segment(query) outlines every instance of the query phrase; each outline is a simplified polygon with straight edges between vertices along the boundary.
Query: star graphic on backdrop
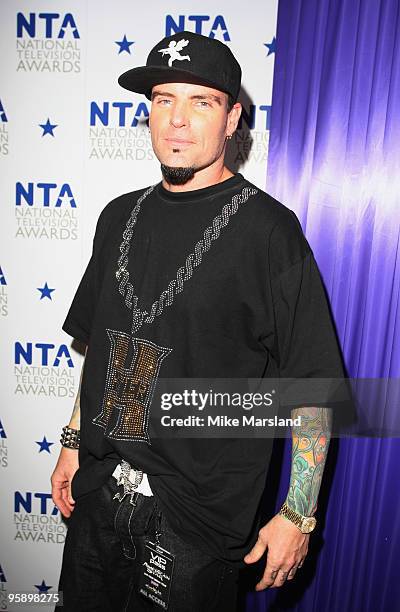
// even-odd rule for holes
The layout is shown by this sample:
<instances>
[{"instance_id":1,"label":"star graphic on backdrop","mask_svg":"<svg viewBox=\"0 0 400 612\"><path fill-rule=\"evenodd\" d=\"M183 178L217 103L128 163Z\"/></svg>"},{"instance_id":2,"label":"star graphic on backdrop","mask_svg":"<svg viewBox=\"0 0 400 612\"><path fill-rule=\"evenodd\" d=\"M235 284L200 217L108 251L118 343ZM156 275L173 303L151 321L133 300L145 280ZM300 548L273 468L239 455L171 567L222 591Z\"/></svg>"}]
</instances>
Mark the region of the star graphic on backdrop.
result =
<instances>
[{"instance_id":1,"label":"star graphic on backdrop","mask_svg":"<svg viewBox=\"0 0 400 612\"><path fill-rule=\"evenodd\" d=\"M39 585L34 585L39 591L41 593L47 593L48 590L52 588L52 586L47 586L44 580L41 581L43 582Z\"/></svg>"},{"instance_id":2,"label":"star graphic on backdrop","mask_svg":"<svg viewBox=\"0 0 400 612\"><path fill-rule=\"evenodd\" d=\"M273 53L277 52L276 51L276 37L273 37L272 41L269 43L264 43L264 47L265 45L268 49L268 52L267 57Z\"/></svg>"},{"instance_id":3,"label":"star graphic on backdrop","mask_svg":"<svg viewBox=\"0 0 400 612\"><path fill-rule=\"evenodd\" d=\"M46 282L44 286L41 288L37 288L38 291L40 291L42 295L41 294L40 300L41 300L45 297L50 298L48 299L52 300L51 293L56 289L53 289L49 288L47 282Z\"/></svg>"},{"instance_id":4,"label":"star graphic on backdrop","mask_svg":"<svg viewBox=\"0 0 400 612\"><path fill-rule=\"evenodd\" d=\"M124 35L123 39L120 41L115 41L115 44L119 45L120 48L118 54L119 54L125 51L126 52L130 54L131 54L130 46L134 44L134 41L128 41L126 35Z\"/></svg>"},{"instance_id":5,"label":"star graphic on backdrop","mask_svg":"<svg viewBox=\"0 0 400 612\"><path fill-rule=\"evenodd\" d=\"M47 451L50 455L50 446L54 444L55 443L49 442L47 441L45 436L44 436L42 441L35 441L40 447L39 453L43 451Z\"/></svg>"},{"instance_id":6,"label":"star graphic on backdrop","mask_svg":"<svg viewBox=\"0 0 400 612\"><path fill-rule=\"evenodd\" d=\"M54 136L53 130L59 125L55 124L51 124L49 118L48 118L46 123L44 124L39 124L39 125L43 130L43 132L42 137L47 134Z\"/></svg>"}]
</instances>

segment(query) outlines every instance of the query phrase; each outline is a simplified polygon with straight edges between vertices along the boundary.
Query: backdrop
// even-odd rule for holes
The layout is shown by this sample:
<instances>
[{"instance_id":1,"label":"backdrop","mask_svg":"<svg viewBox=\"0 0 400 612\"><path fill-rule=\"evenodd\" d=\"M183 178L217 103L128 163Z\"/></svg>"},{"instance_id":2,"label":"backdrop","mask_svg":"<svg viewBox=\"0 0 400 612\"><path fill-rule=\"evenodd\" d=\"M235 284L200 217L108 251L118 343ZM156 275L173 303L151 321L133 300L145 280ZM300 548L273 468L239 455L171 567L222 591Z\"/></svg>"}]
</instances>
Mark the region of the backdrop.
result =
<instances>
[{"instance_id":1,"label":"backdrop","mask_svg":"<svg viewBox=\"0 0 400 612\"><path fill-rule=\"evenodd\" d=\"M377 394L365 395L359 407L362 416L373 422L398 423L400 359L399 326L400 146L400 3L396 0L303 0L279 0L277 44L269 156L267 189L296 212L317 259L330 299L349 375L372 381L365 387L376 392L379 388L394 390L393 396L376 400ZM303 579L262 596L249 596L250 609L345 612L390 612L400 609L399 563L400 559L400 491L399 482L400 438L382 437L334 440L319 502L323 524L313 538L309 557L302 569ZM290 448L288 444L284 455L286 462L278 496L278 504L285 498L289 473ZM390 385L378 385L378 380L390 381Z\"/></svg>"},{"instance_id":2,"label":"backdrop","mask_svg":"<svg viewBox=\"0 0 400 612\"><path fill-rule=\"evenodd\" d=\"M240 60L244 75L241 99L245 110L241 126L230 145L230 164L264 189L265 183L274 60L277 5L275 0L256 1L250 10L227 0L194 2L154 0L146 3L130 0L36 0L4 1L0 5L0 55L2 59L0 99L1 204L0 282L1 366L0 451L2 502L0 506L0 609L14 609L6 607L7 592L16 590L42 592L57 590L65 527L51 500L49 479L60 449L59 440L61 427L69 421L79 380L81 360L61 326L91 252L96 219L109 200L120 194L160 181L159 165L152 152L146 121L150 109L146 97L129 93L118 86L117 76L131 67L144 64L151 47L164 36L185 29L219 39L229 45Z\"/></svg>"}]
</instances>

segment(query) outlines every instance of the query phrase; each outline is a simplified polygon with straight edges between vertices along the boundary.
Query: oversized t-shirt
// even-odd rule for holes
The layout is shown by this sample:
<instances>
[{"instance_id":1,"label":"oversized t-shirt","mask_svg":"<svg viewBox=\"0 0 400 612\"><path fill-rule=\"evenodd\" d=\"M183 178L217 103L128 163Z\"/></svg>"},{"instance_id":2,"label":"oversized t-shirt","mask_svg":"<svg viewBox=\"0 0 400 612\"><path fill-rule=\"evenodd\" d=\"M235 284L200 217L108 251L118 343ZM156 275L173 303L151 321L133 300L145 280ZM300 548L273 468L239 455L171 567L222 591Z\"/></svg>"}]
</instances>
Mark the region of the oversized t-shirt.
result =
<instances>
[{"instance_id":1,"label":"oversized t-shirt","mask_svg":"<svg viewBox=\"0 0 400 612\"><path fill-rule=\"evenodd\" d=\"M237 174L220 184L187 192L169 192L159 183L143 201L133 227L126 229L131 212L144 190L125 194L110 202L99 215L90 259L63 326L64 331L88 345L81 387L81 421L80 466L71 485L75 499L104 484L121 458L147 473L157 502L174 529L187 540L213 556L238 565L257 539L259 506L272 450L272 438L164 439L145 440L136 433L145 426L143 408L134 398L142 378L146 378L147 389L160 378L231 378L306 377L343 377L342 361L322 283L312 252L294 213ZM144 322L135 335L131 335L133 307L151 312L151 306L170 285L181 267L187 278L172 300L165 299L151 322ZM120 245L132 234L126 267L133 290L120 281L124 276L119 269ZM226 205L234 206L228 216ZM199 257L199 243L204 247Z\"/></svg>"}]
</instances>

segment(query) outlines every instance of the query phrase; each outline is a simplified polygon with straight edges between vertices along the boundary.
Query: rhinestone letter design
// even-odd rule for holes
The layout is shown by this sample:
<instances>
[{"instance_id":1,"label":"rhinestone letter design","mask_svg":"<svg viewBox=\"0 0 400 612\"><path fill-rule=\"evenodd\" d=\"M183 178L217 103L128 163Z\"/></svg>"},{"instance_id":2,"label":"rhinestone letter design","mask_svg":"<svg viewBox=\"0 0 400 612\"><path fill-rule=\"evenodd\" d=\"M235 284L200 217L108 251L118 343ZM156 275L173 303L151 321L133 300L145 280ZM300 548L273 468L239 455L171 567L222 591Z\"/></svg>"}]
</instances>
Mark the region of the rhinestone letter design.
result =
<instances>
[{"instance_id":1,"label":"rhinestone letter design","mask_svg":"<svg viewBox=\"0 0 400 612\"><path fill-rule=\"evenodd\" d=\"M110 438L118 440L150 442L148 431L149 408L162 361L173 350L159 346L150 341L138 338L134 338L124 332L106 329L111 344L102 410L93 420L94 424L104 428L104 435ZM131 364L126 364L130 341L133 345L134 353Z\"/></svg>"}]
</instances>

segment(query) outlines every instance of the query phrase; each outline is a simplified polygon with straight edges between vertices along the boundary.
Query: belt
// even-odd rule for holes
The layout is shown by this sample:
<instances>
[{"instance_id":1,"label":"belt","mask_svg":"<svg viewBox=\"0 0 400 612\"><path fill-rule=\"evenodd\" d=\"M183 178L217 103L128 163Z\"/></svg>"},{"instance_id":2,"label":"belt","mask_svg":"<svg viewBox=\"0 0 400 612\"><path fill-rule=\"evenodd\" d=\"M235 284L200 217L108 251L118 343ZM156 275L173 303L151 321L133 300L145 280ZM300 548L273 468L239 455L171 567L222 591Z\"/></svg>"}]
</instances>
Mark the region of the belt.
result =
<instances>
[{"instance_id":1,"label":"belt","mask_svg":"<svg viewBox=\"0 0 400 612\"><path fill-rule=\"evenodd\" d=\"M145 496L154 496L149 483L147 474L141 471L131 467L129 463L123 460L120 464L117 465L112 475L118 482L118 484L124 485L124 491L125 489L124 481L126 483L126 477L129 481L130 489Z\"/></svg>"}]
</instances>

